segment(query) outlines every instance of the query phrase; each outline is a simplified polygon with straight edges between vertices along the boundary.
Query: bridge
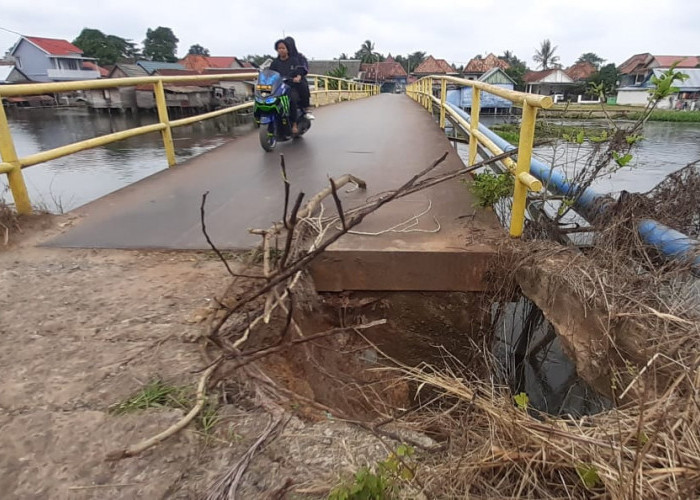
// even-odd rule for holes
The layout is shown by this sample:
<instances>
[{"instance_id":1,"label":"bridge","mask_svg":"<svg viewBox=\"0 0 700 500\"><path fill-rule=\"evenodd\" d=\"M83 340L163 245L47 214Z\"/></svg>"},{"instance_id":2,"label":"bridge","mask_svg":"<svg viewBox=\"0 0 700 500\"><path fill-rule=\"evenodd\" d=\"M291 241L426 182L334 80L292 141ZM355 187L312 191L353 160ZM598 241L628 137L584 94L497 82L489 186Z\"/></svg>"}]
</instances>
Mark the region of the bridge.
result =
<instances>
[{"instance_id":1,"label":"bridge","mask_svg":"<svg viewBox=\"0 0 700 500\"><path fill-rule=\"evenodd\" d=\"M18 213L32 211L21 169L52 159L145 133L161 132L169 169L76 210L82 221L73 229L46 243L50 246L65 247L146 249L208 249L199 218L203 193L208 193L205 222L218 249L247 249L259 244L259 236L250 233L251 228L263 229L282 217L283 191L278 154L265 154L257 145L257 134L250 134L176 167L171 128L250 108L248 103L178 120L169 117L164 91L166 83L197 81L203 76L110 79L103 81L18 85L0 89L0 96L8 96L153 83L160 123L119 132L20 158L16 154L4 110L0 109L0 173L7 173ZM304 192L308 198L328 186L328 179L351 174L367 182L367 189L343 193L345 207L357 206L394 189L445 152L449 153L439 172L459 171L463 164L443 131L448 121L469 136L469 166L477 162L477 150L484 156L501 154L514 148L479 125L479 102L483 91L517 102L524 109L516 161L507 156L499 163L515 175L510 236L519 237L523 228L527 190L540 191L543 178L556 187L550 172L533 162L538 179L531 174L531 155L537 109L552 106L550 97L515 92L473 81L444 76L423 78L408 88L407 95L378 95L376 86L313 74L313 98L319 118L307 137L281 145L277 151L285 156L292 193ZM482 290L484 271L503 232L493 213L476 207L468 190L460 182L447 182L387 205L367 219L357 231L334 244L313 269L320 290ZM471 117L446 102L447 85L472 87ZM651 237L672 240L676 254L679 240L690 248L694 244L662 228ZM256 74L219 75L223 79L252 79Z\"/></svg>"},{"instance_id":2,"label":"bridge","mask_svg":"<svg viewBox=\"0 0 700 500\"><path fill-rule=\"evenodd\" d=\"M257 134L251 134L176 166L171 128L249 108L251 103L173 121L168 114L164 90L166 84L210 77L161 77L11 86L0 90L0 96L153 83L160 123L119 132L18 159L15 152L4 111L0 111L0 122L2 162L0 172L6 172L19 213L32 210L20 171L37 163L140 134L161 132L170 168L75 210L80 220L76 227L44 244L59 247L146 249L209 249L201 228L200 211L203 193L209 193L205 209L207 229L218 249L245 249L259 245L260 237L250 233L249 228L265 228L282 217L284 191L278 152L285 157L293 197L300 191L308 198L328 186L328 179L350 174L364 180L368 188L342 191L344 207L357 206L396 188L445 153L449 154L436 173L457 171L465 166L443 132L448 114L456 122L464 121L445 105L447 79L423 79L409 89L408 95L378 95L376 86L314 74L312 94L318 117L310 132L301 139L279 145L276 153L264 153L258 145ZM504 233L493 212L477 207L466 186L455 179L395 201L371 216L354 232L334 244L313 268L318 289L461 290L483 290L483 273ZM552 105L548 97L523 94L456 78L450 83L473 86L476 103L482 90L490 90L525 106L525 143L521 146L520 167L509 159L503 160L518 176L516 195L523 205L510 230L517 237L522 230L526 188L540 189L541 183L527 174L537 107ZM471 127L470 163L475 164L477 141L495 153L502 152L478 131L478 106L474 110ZM228 79L250 79L256 75L222 75ZM437 104L440 114L425 113ZM413 221L406 230L406 220Z\"/></svg>"}]
</instances>

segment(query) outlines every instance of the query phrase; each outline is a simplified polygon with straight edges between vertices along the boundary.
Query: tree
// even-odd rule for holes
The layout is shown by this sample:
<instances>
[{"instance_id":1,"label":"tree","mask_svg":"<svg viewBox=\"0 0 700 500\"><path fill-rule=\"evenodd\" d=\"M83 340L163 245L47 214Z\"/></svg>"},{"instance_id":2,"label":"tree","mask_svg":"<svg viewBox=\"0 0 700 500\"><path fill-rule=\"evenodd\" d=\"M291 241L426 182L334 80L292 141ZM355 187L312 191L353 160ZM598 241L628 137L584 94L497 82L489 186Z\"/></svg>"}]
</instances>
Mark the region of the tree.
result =
<instances>
[{"instance_id":1,"label":"tree","mask_svg":"<svg viewBox=\"0 0 700 500\"><path fill-rule=\"evenodd\" d=\"M597 70L600 66L606 60L593 53L589 52L583 54L577 59L576 63L582 63L587 62L591 64L596 67Z\"/></svg>"},{"instance_id":2,"label":"tree","mask_svg":"<svg viewBox=\"0 0 700 500\"><path fill-rule=\"evenodd\" d=\"M559 61L559 57L554 55L554 53L558 47L552 45L549 39L545 39L542 43L541 41L540 49L536 51L535 55L533 56L533 60L538 63L542 70L546 70L555 65Z\"/></svg>"},{"instance_id":3,"label":"tree","mask_svg":"<svg viewBox=\"0 0 700 500\"><path fill-rule=\"evenodd\" d=\"M354 58L359 59L364 63L372 63L377 62L383 59L379 53L375 52L375 44L369 40L366 40L362 45L360 49L355 53Z\"/></svg>"},{"instance_id":4,"label":"tree","mask_svg":"<svg viewBox=\"0 0 700 500\"><path fill-rule=\"evenodd\" d=\"M143 55L147 58L154 61L176 62L177 58L175 54L179 40L174 34L171 28L165 27L159 27L154 30L148 29L146 34L146 38L143 43L144 47Z\"/></svg>"},{"instance_id":5,"label":"tree","mask_svg":"<svg viewBox=\"0 0 700 500\"><path fill-rule=\"evenodd\" d=\"M340 54L338 58L340 60L348 60L349 58L347 54L343 52L343 53Z\"/></svg>"},{"instance_id":6,"label":"tree","mask_svg":"<svg viewBox=\"0 0 700 500\"><path fill-rule=\"evenodd\" d=\"M499 58L508 63L510 68L504 70L509 77L514 80L516 90L525 90L524 75L527 71L527 68L525 62L519 59L513 52L506 50Z\"/></svg>"},{"instance_id":7,"label":"tree","mask_svg":"<svg viewBox=\"0 0 700 500\"><path fill-rule=\"evenodd\" d=\"M602 67L588 79L589 84L602 85L602 89L604 96L612 94L617 86L619 75L616 65L612 63Z\"/></svg>"},{"instance_id":8,"label":"tree","mask_svg":"<svg viewBox=\"0 0 700 500\"><path fill-rule=\"evenodd\" d=\"M138 49L133 42L114 35L107 35L96 29L84 28L76 39L71 42L82 50L85 56L97 59L99 65L112 65L119 61L130 60L134 60L139 54Z\"/></svg>"},{"instance_id":9,"label":"tree","mask_svg":"<svg viewBox=\"0 0 700 500\"><path fill-rule=\"evenodd\" d=\"M209 49L206 48L198 44L195 44L190 47L188 51L188 55L189 54L195 55L210 56L210 54Z\"/></svg>"},{"instance_id":10,"label":"tree","mask_svg":"<svg viewBox=\"0 0 700 500\"><path fill-rule=\"evenodd\" d=\"M417 51L412 53L407 56L407 64L406 73L410 73L416 69L420 64L424 62L426 54L426 52L421 51Z\"/></svg>"}]
</instances>

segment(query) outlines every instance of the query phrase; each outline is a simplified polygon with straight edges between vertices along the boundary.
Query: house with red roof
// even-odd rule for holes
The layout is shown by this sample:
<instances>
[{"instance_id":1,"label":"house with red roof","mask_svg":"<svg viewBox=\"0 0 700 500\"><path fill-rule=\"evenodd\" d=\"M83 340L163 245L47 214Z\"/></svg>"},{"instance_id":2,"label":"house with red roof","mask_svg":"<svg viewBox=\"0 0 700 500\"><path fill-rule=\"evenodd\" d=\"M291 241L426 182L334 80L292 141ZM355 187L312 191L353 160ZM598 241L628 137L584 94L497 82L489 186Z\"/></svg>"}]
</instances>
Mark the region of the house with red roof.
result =
<instances>
[{"instance_id":1,"label":"house with red roof","mask_svg":"<svg viewBox=\"0 0 700 500\"><path fill-rule=\"evenodd\" d=\"M687 75L688 79L682 82L677 82L674 86L678 88L678 92L662 100L656 107L663 109L695 109L700 106L700 56L666 55L654 55L647 53L633 55L618 66L620 84L618 89L617 98L617 104L645 106L648 102L649 90L652 86L651 76L659 77L668 69L675 64L675 69Z\"/></svg>"},{"instance_id":2,"label":"house with red roof","mask_svg":"<svg viewBox=\"0 0 700 500\"><path fill-rule=\"evenodd\" d=\"M657 107L664 109L697 109L700 105L700 56L656 56L645 52L645 54L635 54L617 67L620 77L620 85L617 91L617 103L635 106L646 106L649 101L649 90L652 86L651 76L659 77L668 69L675 64L676 70L686 74L689 78L682 82L677 82L675 86L678 92L662 100Z\"/></svg>"},{"instance_id":3,"label":"house with red roof","mask_svg":"<svg viewBox=\"0 0 700 500\"><path fill-rule=\"evenodd\" d=\"M445 59L437 59L430 55L421 64L417 66L413 72L414 76L420 77L439 74L456 76L458 73Z\"/></svg>"},{"instance_id":4,"label":"house with red roof","mask_svg":"<svg viewBox=\"0 0 700 500\"><path fill-rule=\"evenodd\" d=\"M393 92L400 89L407 84L408 75L402 66L390 56L384 61L373 63L363 63L360 67L360 80L364 82L377 83L381 85L381 92Z\"/></svg>"},{"instance_id":5,"label":"house with red roof","mask_svg":"<svg viewBox=\"0 0 700 500\"><path fill-rule=\"evenodd\" d=\"M499 58L491 52L484 58L478 56L471 59L465 67L463 71L464 78L475 80L494 69L499 68L503 70L509 69L510 65L504 60Z\"/></svg>"},{"instance_id":6,"label":"house with red roof","mask_svg":"<svg viewBox=\"0 0 700 500\"><path fill-rule=\"evenodd\" d=\"M189 54L178 62L185 68L201 73L208 69L255 69L251 62L231 56L209 56L193 54Z\"/></svg>"},{"instance_id":7,"label":"house with red roof","mask_svg":"<svg viewBox=\"0 0 700 500\"><path fill-rule=\"evenodd\" d=\"M83 51L66 40L28 36L21 36L17 42L10 51L10 55L13 59L17 68L33 82L71 81L78 80L84 80L100 78L100 70L94 58L83 57Z\"/></svg>"},{"instance_id":8,"label":"house with red roof","mask_svg":"<svg viewBox=\"0 0 700 500\"><path fill-rule=\"evenodd\" d=\"M586 91L587 81L597 70L593 64L586 62L581 62L573 65L566 69L558 68L554 68L538 71L528 71L523 77L526 87L526 92L552 96L555 103L566 100L586 104L599 102L596 100L592 101L586 100Z\"/></svg>"}]
</instances>

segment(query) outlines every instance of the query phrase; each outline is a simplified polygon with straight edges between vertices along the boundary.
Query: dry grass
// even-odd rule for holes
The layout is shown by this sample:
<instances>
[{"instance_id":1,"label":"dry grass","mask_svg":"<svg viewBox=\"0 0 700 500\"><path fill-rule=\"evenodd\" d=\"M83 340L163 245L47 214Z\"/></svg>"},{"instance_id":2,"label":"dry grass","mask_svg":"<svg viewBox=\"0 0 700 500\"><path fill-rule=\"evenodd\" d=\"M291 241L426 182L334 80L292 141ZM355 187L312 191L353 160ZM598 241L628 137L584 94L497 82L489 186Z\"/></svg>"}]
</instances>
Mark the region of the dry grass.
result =
<instances>
[{"instance_id":1,"label":"dry grass","mask_svg":"<svg viewBox=\"0 0 700 500\"><path fill-rule=\"evenodd\" d=\"M14 232L19 230L18 217L16 212L12 207L7 205L3 200L0 200L0 241L5 246L9 244L10 235Z\"/></svg>"},{"instance_id":2,"label":"dry grass","mask_svg":"<svg viewBox=\"0 0 700 500\"><path fill-rule=\"evenodd\" d=\"M447 450L443 453L425 458L419 467L418 478L429 498L617 498L697 498L700 493L700 415L697 391L689 395L681 387L681 382L690 382L698 388L698 369L685 373L659 398L646 400L601 414L576 420L549 417L516 407L508 389L473 379L460 370L436 370L428 366L417 368L404 367L408 377L416 383L440 392L451 405L449 411L427 413L413 419L414 425L449 437Z\"/></svg>"},{"instance_id":3,"label":"dry grass","mask_svg":"<svg viewBox=\"0 0 700 500\"><path fill-rule=\"evenodd\" d=\"M512 300L517 278L531 277L544 298L542 306L545 311L569 319L580 311L555 310L563 293L571 295L582 310L579 315L589 322L572 325L572 336L588 334L588 344L573 346L578 370L593 377L602 372L616 406L612 410L579 419L552 417L517 404L510 390L498 382L480 380L454 359L448 368L402 366L407 377L420 388L439 392L448 410L432 408L413 418L411 424L447 440L446 452L425 458L417 474L429 498L611 498L615 499L700 498L700 289L687 261L666 261L642 242L635 227L641 218L657 218L696 237L700 214L697 190L699 177L695 166L689 166L649 193L623 201L612 218L599 222L595 245L584 254L544 240L520 244L502 266L513 279L500 285L501 300Z\"/></svg>"}]
</instances>

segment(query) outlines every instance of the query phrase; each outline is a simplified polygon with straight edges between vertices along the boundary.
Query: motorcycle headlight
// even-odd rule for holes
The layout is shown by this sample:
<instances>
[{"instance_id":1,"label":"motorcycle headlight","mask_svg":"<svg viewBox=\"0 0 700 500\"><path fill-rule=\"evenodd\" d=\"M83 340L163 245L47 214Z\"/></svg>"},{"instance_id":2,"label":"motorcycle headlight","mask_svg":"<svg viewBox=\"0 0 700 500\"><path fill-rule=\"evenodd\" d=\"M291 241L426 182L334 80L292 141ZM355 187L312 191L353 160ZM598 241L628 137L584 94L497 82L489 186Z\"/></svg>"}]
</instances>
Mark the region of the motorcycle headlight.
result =
<instances>
[{"instance_id":1,"label":"motorcycle headlight","mask_svg":"<svg viewBox=\"0 0 700 500\"><path fill-rule=\"evenodd\" d=\"M269 97L264 101L268 104L270 104L274 103L275 99L275 97Z\"/></svg>"}]
</instances>

